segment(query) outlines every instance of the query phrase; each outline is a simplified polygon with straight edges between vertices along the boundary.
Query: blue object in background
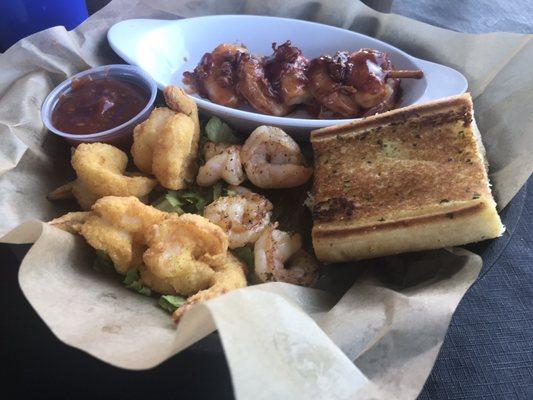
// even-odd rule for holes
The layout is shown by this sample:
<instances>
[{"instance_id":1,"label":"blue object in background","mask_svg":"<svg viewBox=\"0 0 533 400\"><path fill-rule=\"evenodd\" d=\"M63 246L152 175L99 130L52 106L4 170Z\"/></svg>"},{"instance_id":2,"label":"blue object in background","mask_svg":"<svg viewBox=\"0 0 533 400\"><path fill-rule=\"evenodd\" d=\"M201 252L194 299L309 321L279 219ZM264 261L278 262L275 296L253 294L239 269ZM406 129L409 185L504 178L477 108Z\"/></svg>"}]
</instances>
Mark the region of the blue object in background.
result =
<instances>
[{"instance_id":1,"label":"blue object in background","mask_svg":"<svg viewBox=\"0 0 533 400\"><path fill-rule=\"evenodd\" d=\"M64 26L68 30L73 29L88 17L88 13L85 0L0 0L0 50L4 51L19 40L33 33L55 26L60 25Z\"/></svg>"}]
</instances>

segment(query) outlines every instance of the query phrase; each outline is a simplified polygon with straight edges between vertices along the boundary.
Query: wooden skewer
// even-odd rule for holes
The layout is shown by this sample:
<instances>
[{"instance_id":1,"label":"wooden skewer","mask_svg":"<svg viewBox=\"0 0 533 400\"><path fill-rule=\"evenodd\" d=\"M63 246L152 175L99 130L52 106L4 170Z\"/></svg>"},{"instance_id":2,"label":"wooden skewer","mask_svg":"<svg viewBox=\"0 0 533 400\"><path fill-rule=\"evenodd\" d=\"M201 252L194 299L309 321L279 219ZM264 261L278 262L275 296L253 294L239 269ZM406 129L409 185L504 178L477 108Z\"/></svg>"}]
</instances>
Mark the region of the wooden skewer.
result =
<instances>
[{"instance_id":1,"label":"wooden skewer","mask_svg":"<svg viewBox=\"0 0 533 400\"><path fill-rule=\"evenodd\" d=\"M424 75L423 71L419 70L391 70L387 72L387 77L390 78L406 78L421 79Z\"/></svg>"}]
</instances>

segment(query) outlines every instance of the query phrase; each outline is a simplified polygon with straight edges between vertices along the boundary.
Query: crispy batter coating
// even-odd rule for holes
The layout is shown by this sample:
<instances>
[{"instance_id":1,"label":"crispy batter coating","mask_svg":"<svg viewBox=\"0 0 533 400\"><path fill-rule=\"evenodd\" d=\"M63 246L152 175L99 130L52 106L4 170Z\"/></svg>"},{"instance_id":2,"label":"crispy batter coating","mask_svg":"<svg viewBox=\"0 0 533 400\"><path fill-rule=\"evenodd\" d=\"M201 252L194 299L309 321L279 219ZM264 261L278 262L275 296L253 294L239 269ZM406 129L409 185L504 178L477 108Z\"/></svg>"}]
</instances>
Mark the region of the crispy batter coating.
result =
<instances>
[{"instance_id":1,"label":"crispy batter coating","mask_svg":"<svg viewBox=\"0 0 533 400\"><path fill-rule=\"evenodd\" d=\"M197 146L200 134L200 127L197 104L188 96L182 88L175 86L167 86L163 91L165 100L169 108L177 112L183 113L191 118L195 126L194 138L195 138L194 142ZM194 150L195 154L197 151L197 147Z\"/></svg>"},{"instance_id":2,"label":"crispy batter coating","mask_svg":"<svg viewBox=\"0 0 533 400\"><path fill-rule=\"evenodd\" d=\"M128 160L126 153L113 146L102 143L83 143L78 146L72 158L72 165L78 176L78 178L87 189L99 197L108 196L130 196L141 197L146 195L155 187L156 183L153 179L141 176L126 176L124 175Z\"/></svg>"},{"instance_id":3,"label":"crispy batter coating","mask_svg":"<svg viewBox=\"0 0 533 400\"><path fill-rule=\"evenodd\" d=\"M151 226L146 235L148 249L144 254L143 259L147 269L153 276L148 278L152 284L158 279L168 283L179 294L188 296L208 287L214 272L210 266L214 261L225 257L228 246L228 238L222 229L200 216L191 214L185 214L181 216L172 215L159 224ZM146 277L141 276L144 282Z\"/></svg>"},{"instance_id":4,"label":"crispy batter coating","mask_svg":"<svg viewBox=\"0 0 533 400\"><path fill-rule=\"evenodd\" d=\"M187 299L186 303L177 309L173 314L173 320L177 323L187 310L193 305L216 297L233 290L247 286L246 275L246 265L232 254L228 252L225 258L216 262L213 266L214 273L210 283L209 288L200 291Z\"/></svg>"},{"instance_id":5,"label":"crispy batter coating","mask_svg":"<svg viewBox=\"0 0 533 400\"><path fill-rule=\"evenodd\" d=\"M135 165L142 171L148 174L152 174L153 151L158 136L162 131L164 126L170 117L175 114L173 111L165 107L160 108L155 108L150 115L148 119L134 128L134 141L131 148L131 152Z\"/></svg>"},{"instance_id":6,"label":"crispy batter coating","mask_svg":"<svg viewBox=\"0 0 533 400\"><path fill-rule=\"evenodd\" d=\"M124 275L132 267L138 268L142 283L157 292L164 294L178 294L189 297L182 310L173 314L176 321L192 304L212 298L234 289L246 286L245 265L228 252L228 236L221 228L202 216L191 214L178 215L166 213L144 204L135 197L121 197L107 196L96 201L91 212L70 213L50 222L54 226L75 233L80 233L93 248L106 252L114 263L116 271Z\"/></svg>"},{"instance_id":7,"label":"crispy batter coating","mask_svg":"<svg viewBox=\"0 0 533 400\"><path fill-rule=\"evenodd\" d=\"M93 248L106 252L112 260L118 273L125 274L131 267L138 266L142 263L142 254L145 248L144 232L152 225L164 219L167 214L150 206L145 205L135 197L121 197L107 196L97 201L92 208L92 212L80 229L81 234Z\"/></svg>"},{"instance_id":8,"label":"crispy batter coating","mask_svg":"<svg viewBox=\"0 0 533 400\"><path fill-rule=\"evenodd\" d=\"M80 233L81 228L91 214L91 212L84 211L86 212L70 212L64 215L49 222L49 226L50 225L68 232L75 234Z\"/></svg>"},{"instance_id":9,"label":"crispy batter coating","mask_svg":"<svg viewBox=\"0 0 533 400\"><path fill-rule=\"evenodd\" d=\"M179 88L170 86L165 89L165 98L171 108L158 108L153 111L148 119L134 129L134 141L131 151L136 166L143 172L153 174L164 187L174 190L184 188L187 182L193 182L196 175L198 146L200 134L200 128L196 104Z\"/></svg>"},{"instance_id":10,"label":"crispy batter coating","mask_svg":"<svg viewBox=\"0 0 533 400\"><path fill-rule=\"evenodd\" d=\"M155 180L138 174L125 172L128 160L126 153L110 145L102 143L88 143L79 145L74 151L71 162L73 167L77 174L77 179L59 187L46 196L51 200L65 199L75 197L82 209L87 210L100 198L106 196L133 196L141 198L147 195L158 184Z\"/></svg>"},{"instance_id":11,"label":"crispy batter coating","mask_svg":"<svg viewBox=\"0 0 533 400\"><path fill-rule=\"evenodd\" d=\"M161 132L154 147L153 154L152 171L162 186L171 189L180 189L186 186L186 181L190 181L195 178L187 175L191 168L186 163L190 163L193 145L194 130L195 128L192 119L184 114L178 113L168 119ZM196 152L193 157L196 158Z\"/></svg>"}]
</instances>

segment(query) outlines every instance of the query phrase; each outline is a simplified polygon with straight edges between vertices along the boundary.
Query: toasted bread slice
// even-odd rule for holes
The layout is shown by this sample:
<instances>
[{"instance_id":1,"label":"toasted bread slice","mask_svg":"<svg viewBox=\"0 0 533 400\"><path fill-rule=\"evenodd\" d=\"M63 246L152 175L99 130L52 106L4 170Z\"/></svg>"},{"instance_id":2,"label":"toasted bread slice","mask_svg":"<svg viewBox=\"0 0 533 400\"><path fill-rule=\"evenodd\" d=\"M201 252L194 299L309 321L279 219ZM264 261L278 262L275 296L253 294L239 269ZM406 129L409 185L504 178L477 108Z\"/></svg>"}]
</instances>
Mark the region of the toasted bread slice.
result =
<instances>
[{"instance_id":1,"label":"toasted bread slice","mask_svg":"<svg viewBox=\"0 0 533 400\"><path fill-rule=\"evenodd\" d=\"M347 261L464 244L496 237L502 234L503 228L490 190L484 158L484 152L473 116L473 108L470 94L464 94L391 111L345 124L312 131L311 136L315 159L315 173L313 189L313 245L318 260L330 262Z\"/></svg>"}]
</instances>

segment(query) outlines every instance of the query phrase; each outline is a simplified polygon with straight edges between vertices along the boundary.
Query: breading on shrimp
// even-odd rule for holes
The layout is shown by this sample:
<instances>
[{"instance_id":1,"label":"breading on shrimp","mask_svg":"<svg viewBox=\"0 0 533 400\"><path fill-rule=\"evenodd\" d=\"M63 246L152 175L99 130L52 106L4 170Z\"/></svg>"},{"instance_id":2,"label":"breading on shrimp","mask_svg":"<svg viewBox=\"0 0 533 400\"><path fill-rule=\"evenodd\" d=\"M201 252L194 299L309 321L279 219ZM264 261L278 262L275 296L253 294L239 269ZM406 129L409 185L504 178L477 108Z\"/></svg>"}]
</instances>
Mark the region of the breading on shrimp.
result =
<instances>
[{"instance_id":1,"label":"breading on shrimp","mask_svg":"<svg viewBox=\"0 0 533 400\"><path fill-rule=\"evenodd\" d=\"M142 262L142 255L145 241L144 234L149 227L161 221L166 217L166 213L144 204L134 197L120 197L108 196L98 200L93 206L91 214L80 227L79 232L93 248L106 252L114 263L116 271L124 275L132 267L139 266Z\"/></svg>"},{"instance_id":2,"label":"breading on shrimp","mask_svg":"<svg viewBox=\"0 0 533 400\"><path fill-rule=\"evenodd\" d=\"M187 167L184 173L185 179L187 182L193 181L197 170L197 159L198 147L200 139L200 125L197 105L193 99L180 87L169 85L163 91L165 100L169 108L176 112L184 114L191 118L194 124L194 129L191 149L188 160L184 163Z\"/></svg>"},{"instance_id":3,"label":"breading on shrimp","mask_svg":"<svg viewBox=\"0 0 533 400\"><path fill-rule=\"evenodd\" d=\"M131 148L131 152L135 165L142 171L148 174L152 174L153 151L158 137L161 133L166 123L171 116L175 115L175 112L170 109L165 107L156 108L151 112L150 117L134 128L134 135L133 144Z\"/></svg>"},{"instance_id":4,"label":"breading on shrimp","mask_svg":"<svg viewBox=\"0 0 533 400\"><path fill-rule=\"evenodd\" d=\"M221 228L198 215L190 214L185 214L181 216L172 215L160 223L150 227L146 235L146 243L148 248L144 254L143 258L146 269L150 274L147 280L141 270L141 279L148 285L155 284L162 287L160 280L168 287L172 288L175 293L185 296L189 296L199 291L209 287L214 272L211 267L212 263L218 259L224 259L226 255L228 246L228 238Z\"/></svg>"},{"instance_id":5,"label":"breading on shrimp","mask_svg":"<svg viewBox=\"0 0 533 400\"><path fill-rule=\"evenodd\" d=\"M241 146L207 141L204 146L205 164L199 168L196 180L197 184L201 186L211 186L221 179L232 185L238 185L243 182L246 178L242 167L240 154Z\"/></svg>"},{"instance_id":6,"label":"breading on shrimp","mask_svg":"<svg viewBox=\"0 0 533 400\"><path fill-rule=\"evenodd\" d=\"M212 276L210 282L209 287L189 297L186 302L173 313L173 320L177 323L187 310L193 305L197 303L203 302L221 295L233 290L247 286L246 275L246 265L240 260L228 252L225 258L215 262L212 267L215 272Z\"/></svg>"},{"instance_id":7,"label":"breading on shrimp","mask_svg":"<svg viewBox=\"0 0 533 400\"><path fill-rule=\"evenodd\" d=\"M303 286L312 286L318 277L318 262L310 255L301 249L301 238L299 234L291 234L276 229L276 225L271 225L265 229L254 245L254 256L255 274L262 282L275 281L285 282Z\"/></svg>"},{"instance_id":8,"label":"breading on shrimp","mask_svg":"<svg viewBox=\"0 0 533 400\"><path fill-rule=\"evenodd\" d=\"M176 190L184 188L187 182L194 181L197 169L197 155L200 132L197 108L195 104L181 89L168 86L165 90L165 96L171 108L158 108L154 109L147 120L135 127L134 132L134 140L131 151L135 165L143 172L154 175L164 188Z\"/></svg>"},{"instance_id":9,"label":"breading on shrimp","mask_svg":"<svg viewBox=\"0 0 533 400\"><path fill-rule=\"evenodd\" d=\"M82 143L76 148L73 154L71 162L73 167L77 174L76 180L60 187L49 194L48 198L52 200L67 198L72 196L76 198L82 209L88 210L97 199L106 196L133 196L141 198L150 193L157 183L154 179L143 176L126 175L125 171L128 160L127 154L115 147L104 143Z\"/></svg>"},{"instance_id":10,"label":"breading on shrimp","mask_svg":"<svg viewBox=\"0 0 533 400\"><path fill-rule=\"evenodd\" d=\"M48 224L55 227L68 232L76 234L80 233L81 228L91 214L91 212L87 211L80 212L70 212L62 216L52 220L48 222Z\"/></svg>"},{"instance_id":11,"label":"breading on shrimp","mask_svg":"<svg viewBox=\"0 0 533 400\"><path fill-rule=\"evenodd\" d=\"M222 229L205 218L195 214L185 214L180 216L172 215L160 223L152 226L147 233L147 251L143 254L144 265L140 270L142 282L157 291L167 294L179 294L188 297L187 302L174 313L173 317L176 323L189 307L193 304L213 298L232 290L246 286L246 265L228 252L228 238Z\"/></svg>"},{"instance_id":12,"label":"breading on shrimp","mask_svg":"<svg viewBox=\"0 0 533 400\"><path fill-rule=\"evenodd\" d=\"M241 159L244 165L245 171L248 178L253 184L261 188L289 188L299 186L307 182L313 173L313 169L304 165L304 158L298 145L293 139L282 130L278 128L269 126L260 126L254 130L244 143L241 153Z\"/></svg>"},{"instance_id":13,"label":"breading on shrimp","mask_svg":"<svg viewBox=\"0 0 533 400\"><path fill-rule=\"evenodd\" d=\"M233 249L244 246L249 243L254 243L259 237L264 229L269 225L273 207L271 202L263 196L249 191L231 196L226 196L220 197L212 203L207 206L204 213L205 217L222 228L228 234L229 240L229 248Z\"/></svg>"},{"instance_id":14,"label":"breading on shrimp","mask_svg":"<svg viewBox=\"0 0 533 400\"><path fill-rule=\"evenodd\" d=\"M184 306L179 308L174 315L176 322L192 304L212 298L234 289L246 286L246 266L228 252L228 236L220 227L201 216L193 214L178 215L166 213L144 204L134 197L117 197L110 196L99 199L93 206L91 212L71 213L50 222L50 224L73 233L80 233L94 249L103 251L109 256L120 274L126 274L131 267L139 270L141 282L155 291L164 294L180 295L188 297Z\"/></svg>"}]
</instances>

